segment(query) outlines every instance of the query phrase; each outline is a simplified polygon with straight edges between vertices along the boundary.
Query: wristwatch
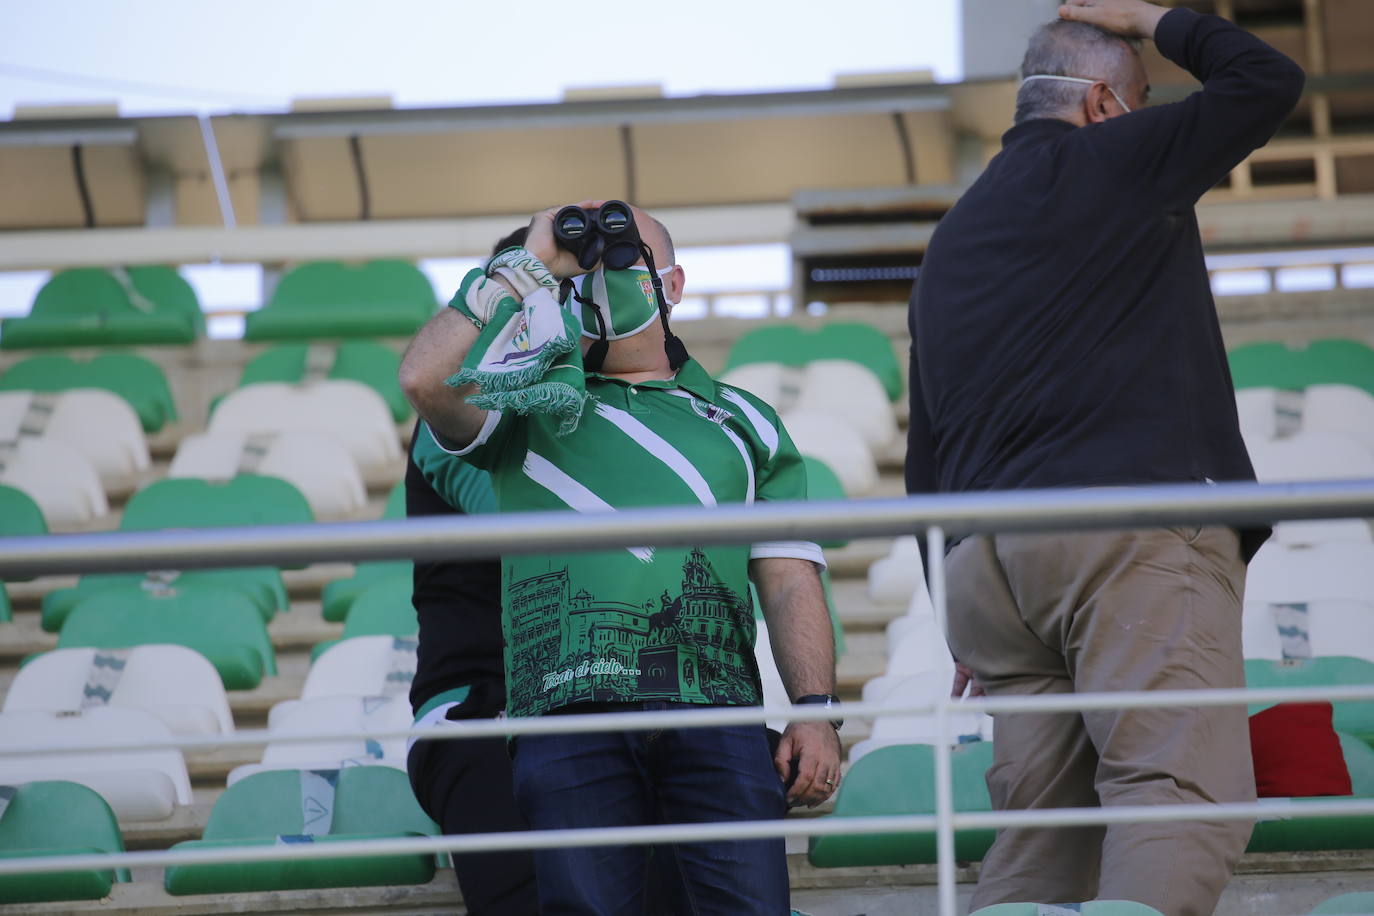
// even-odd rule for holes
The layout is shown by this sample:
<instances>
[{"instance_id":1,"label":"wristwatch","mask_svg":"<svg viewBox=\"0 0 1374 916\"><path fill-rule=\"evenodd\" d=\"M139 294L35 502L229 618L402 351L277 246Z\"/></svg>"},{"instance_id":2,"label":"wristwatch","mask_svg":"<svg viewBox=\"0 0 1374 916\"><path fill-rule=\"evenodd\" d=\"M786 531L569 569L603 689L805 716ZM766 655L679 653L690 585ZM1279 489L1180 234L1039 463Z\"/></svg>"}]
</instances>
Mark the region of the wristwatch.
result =
<instances>
[{"instance_id":1,"label":"wristwatch","mask_svg":"<svg viewBox=\"0 0 1374 916\"><path fill-rule=\"evenodd\" d=\"M815 694L798 697L793 704L797 706L806 705L821 705L830 710L840 711L841 701L838 696L826 694ZM843 717L830 720L830 724L837 732L843 727Z\"/></svg>"}]
</instances>

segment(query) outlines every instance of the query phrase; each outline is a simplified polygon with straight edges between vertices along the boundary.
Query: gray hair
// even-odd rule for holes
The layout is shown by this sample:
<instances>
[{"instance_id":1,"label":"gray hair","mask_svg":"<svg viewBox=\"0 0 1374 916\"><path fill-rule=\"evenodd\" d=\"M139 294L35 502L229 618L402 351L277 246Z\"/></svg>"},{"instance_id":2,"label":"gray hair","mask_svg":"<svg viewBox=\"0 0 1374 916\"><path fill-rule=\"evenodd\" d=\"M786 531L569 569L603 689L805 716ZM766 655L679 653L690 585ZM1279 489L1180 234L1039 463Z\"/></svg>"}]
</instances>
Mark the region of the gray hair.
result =
<instances>
[{"instance_id":1,"label":"gray hair","mask_svg":"<svg viewBox=\"0 0 1374 916\"><path fill-rule=\"evenodd\" d=\"M1140 43L1111 33L1090 24L1057 19L1040 27L1033 33L1021 66L1021 79L1037 74L1079 77L1105 81L1120 93L1130 80L1132 56L1138 55ZM1015 123L1037 118L1060 117L1082 102L1084 86L1043 79L1022 84L1017 94Z\"/></svg>"}]
</instances>

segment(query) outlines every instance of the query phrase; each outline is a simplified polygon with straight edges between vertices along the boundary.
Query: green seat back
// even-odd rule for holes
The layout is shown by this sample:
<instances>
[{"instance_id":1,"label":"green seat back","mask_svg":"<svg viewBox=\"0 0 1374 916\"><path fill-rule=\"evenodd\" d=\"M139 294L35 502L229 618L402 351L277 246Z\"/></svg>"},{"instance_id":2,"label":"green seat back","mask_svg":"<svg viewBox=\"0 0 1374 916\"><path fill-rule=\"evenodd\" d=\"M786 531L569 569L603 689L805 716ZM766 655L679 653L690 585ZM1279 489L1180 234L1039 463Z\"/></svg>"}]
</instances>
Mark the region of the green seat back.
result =
<instances>
[{"instance_id":1,"label":"green seat back","mask_svg":"<svg viewBox=\"0 0 1374 916\"><path fill-rule=\"evenodd\" d=\"M326 584L322 591L322 611L325 621L340 622L347 618L353 603L360 594L379 580L401 576L412 576L414 564L409 560L371 562L358 564L352 577L333 581Z\"/></svg>"},{"instance_id":2,"label":"green seat back","mask_svg":"<svg viewBox=\"0 0 1374 916\"><path fill-rule=\"evenodd\" d=\"M1309 817L1285 815L1282 819L1262 820L1255 824L1247 852L1287 852L1374 848L1374 816L1364 815L1345 817ZM1337 733L1352 783L1352 798L1374 799L1374 750L1355 737Z\"/></svg>"},{"instance_id":3,"label":"green seat back","mask_svg":"<svg viewBox=\"0 0 1374 916\"><path fill-rule=\"evenodd\" d=\"M1358 892L1339 895L1329 899L1320 904L1311 911L1312 916L1371 916L1374 912L1374 892Z\"/></svg>"},{"instance_id":4,"label":"green seat back","mask_svg":"<svg viewBox=\"0 0 1374 916\"><path fill-rule=\"evenodd\" d=\"M83 785L62 781L38 781L7 789L13 793L0 819L0 859L70 854L116 853L125 851L117 820L107 803L97 792ZM98 899L108 896L114 880L129 882L128 871L121 869L6 875L0 876L0 900L8 903Z\"/></svg>"},{"instance_id":5,"label":"green seat back","mask_svg":"<svg viewBox=\"0 0 1374 916\"><path fill-rule=\"evenodd\" d=\"M1374 662L1362 658L1339 656L1328 656L1303 659L1271 660L1246 660L1245 668L1247 686L1257 688L1276 688L1374 685ZM1333 726L1336 731L1353 736L1374 747L1374 701L1341 701L1333 703ZM1249 710L1252 715L1273 704L1254 704Z\"/></svg>"},{"instance_id":6,"label":"green seat back","mask_svg":"<svg viewBox=\"0 0 1374 916\"><path fill-rule=\"evenodd\" d=\"M295 383L301 381L306 374L308 346L304 344L283 344L266 349L253 358L244 366L237 387L241 388L251 384L269 382Z\"/></svg>"},{"instance_id":7,"label":"green seat back","mask_svg":"<svg viewBox=\"0 0 1374 916\"><path fill-rule=\"evenodd\" d=\"M808 500L843 500L847 498L838 477L832 469L820 459L808 455L802 457L806 468ZM846 538L820 542L820 546L827 548L842 548L849 543Z\"/></svg>"},{"instance_id":8,"label":"green seat back","mask_svg":"<svg viewBox=\"0 0 1374 916\"><path fill-rule=\"evenodd\" d=\"M1302 348L1291 348L1275 341L1237 346L1228 355L1235 388L1268 387L1296 390L1319 384L1348 384L1374 394L1374 350L1362 342L1346 339L1324 339L1314 341Z\"/></svg>"},{"instance_id":9,"label":"green seat back","mask_svg":"<svg viewBox=\"0 0 1374 916\"><path fill-rule=\"evenodd\" d=\"M360 337L411 334L432 315L437 305L433 288L420 270L408 262L384 260L354 266L332 261L312 262L300 265L283 276L265 307L246 316L245 340L308 339L330 337Z\"/></svg>"},{"instance_id":10,"label":"green seat back","mask_svg":"<svg viewBox=\"0 0 1374 916\"><path fill-rule=\"evenodd\" d=\"M345 622L343 638L372 635L412 636L418 631L418 620L411 600L413 583L410 571L376 579L355 597Z\"/></svg>"},{"instance_id":11,"label":"green seat back","mask_svg":"<svg viewBox=\"0 0 1374 916\"><path fill-rule=\"evenodd\" d=\"M126 506L121 523L121 530L146 530L253 525L308 524L315 519L304 497L294 485L280 478L258 475L242 474L223 482L201 480L197 478L167 478L152 483L135 493Z\"/></svg>"},{"instance_id":12,"label":"green seat back","mask_svg":"<svg viewBox=\"0 0 1374 916\"><path fill-rule=\"evenodd\" d=\"M927 745L905 745L880 748L855 761L841 786L832 817L929 814L935 813L934 778L934 748ZM837 867L931 863L936 862L935 835L932 831L921 833L813 837L810 842L810 862L818 867ZM992 760L992 743L979 741L957 746L951 752L954 808L958 811L988 811L992 807L983 776ZM994 829L960 830L955 833L955 857L965 861L980 861L995 837Z\"/></svg>"},{"instance_id":13,"label":"green seat back","mask_svg":"<svg viewBox=\"0 0 1374 916\"><path fill-rule=\"evenodd\" d=\"M42 535L47 533L46 523L38 504L24 491L11 486L0 484L0 537Z\"/></svg>"},{"instance_id":14,"label":"green seat back","mask_svg":"<svg viewBox=\"0 0 1374 916\"><path fill-rule=\"evenodd\" d=\"M77 361L68 356L48 355L29 357L14 364L0 378L0 390L27 390L53 392L77 388L98 388L108 390L123 398L133 407L145 432L156 432L178 417L171 391L163 371L154 363L137 355L125 353L103 353L88 361Z\"/></svg>"},{"instance_id":15,"label":"green seat back","mask_svg":"<svg viewBox=\"0 0 1374 916\"><path fill-rule=\"evenodd\" d=\"M128 344L186 344L205 334L204 317L192 286L173 268L161 266L128 267L122 279L115 272L96 268L80 268L57 272L38 293L28 316L6 320L0 346L6 349L41 347ZM137 294L137 305L125 283Z\"/></svg>"},{"instance_id":16,"label":"green seat back","mask_svg":"<svg viewBox=\"0 0 1374 916\"><path fill-rule=\"evenodd\" d=\"M811 358L807 342L807 334L796 326L784 324L755 328L740 336L731 347L726 360L725 371L747 364L762 362L775 362L794 367L803 366Z\"/></svg>"},{"instance_id":17,"label":"green seat back","mask_svg":"<svg viewBox=\"0 0 1374 916\"><path fill-rule=\"evenodd\" d=\"M194 583L223 587L242 593L257 607L265 622L270 622L278 611L286 611L289 600L280 570L275 567L245 567L225 569L195 569L182 571L175 581L179 585ZM84 575L74 587L52 590L42 597L41 627L48 632L58 632L72 608L93 593L109 589L142 591L146 575L142 573L113 573Z\"/></svg>"},{"instance_id":18,"label":"green seat back","mask_svg":"<svg viewBox=\"0 0 1374 916\"><path fill-rule=\"evenodd\" d=\"M156 594L135 590L112 589L93 593L72 608L59 635L58 647L122 648L152 643L172 643L186 646L206 656L218 671L226 689L253 689L264 675L276 674L275 654L261 613L243 593L211 585L189 584Z\"/></svg>"},{"instance_id":19,"label":"green seat back","mask_svg":"<svg viewBox=\"0 0 1374 916\"><path fill-rule=\"evenodd\" d=\"M854 322L833 322L823 326L816 332L810 345L812 352L810 359L847 359L865 366L877 376L892 402L901 398L904 388L904 369L897 359L890 340L878 329L870 325Z\"/></svg>"},{"instance_id":20,"label":"green seat back","mask_svg":"<svg viewBox=\"0 0 1374 916\"><path fill-rule=\"evenodd\" d=\"M7 591L3 582L0 582L0 623L8 622L12 621L12 609L10 600Z\"/></svg>"},{"instance_id":21,"label":"green seat back","mask_svg":"<svg viewBox=\"0 0 1374 916\"><path fill-rule=\"evenodd\" d=\"M278 770L256 773L229 786L211 811L202 840L177 844L173 849L201 849L240 845L271 845L280 841L326 843L369 838L436 835L439 829L418 807L406 773L387 766L360 766L331 771L336 777L331 824L326 834L304 837L305 810L319 811L310 798L303 798L301 770ZM309 888L416 884L431 881L434 871L434 855L370 856L344 859L178 866L167 869L164 886L172 894L225 893Z\"/></svg>"}]
</instances>

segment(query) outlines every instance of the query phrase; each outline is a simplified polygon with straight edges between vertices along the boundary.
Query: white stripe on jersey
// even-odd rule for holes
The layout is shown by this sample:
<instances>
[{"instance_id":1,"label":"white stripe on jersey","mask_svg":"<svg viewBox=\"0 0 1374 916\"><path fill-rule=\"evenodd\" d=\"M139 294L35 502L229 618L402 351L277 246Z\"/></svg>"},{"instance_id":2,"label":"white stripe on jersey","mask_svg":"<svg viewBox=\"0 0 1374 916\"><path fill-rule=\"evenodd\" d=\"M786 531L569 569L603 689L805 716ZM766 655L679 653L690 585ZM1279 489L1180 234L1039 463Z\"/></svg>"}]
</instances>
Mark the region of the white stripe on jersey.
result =
<instances>
[{"instance_id":1,"label":"white stripe on jersey","mask_svg":"<svg viewBox=\"0 0 1374 916\"><path fill-rule=\"evenodd\" d=\"M547 459L531 451L527 451L522 470L527 477L547 490L571 508L579 512L614 511L614 507L602 500L583 485L569 476ZM651 547L626 547L628 551L643 563L652 562L655 549Z\"/></svg>"},{"instance_id":2,"label":"white stripe on jersey","mask_svg":"<svg viewBox=\"0 0 1374 916\"><path fill-rule=\"evenodd\" d=\"M775 456L779 446L779 436L777 431L755 407L734 391L721 385L719 390L726 399L740 408L754 429L757 436L768 450L770 460Z\"/></svg>"},{"instance_id":3,"label":"white stripe on jersey","mask_svg":"<svg viewBox=\"0 0 1374 916\"><path fill-rule=\"evenodd\" d=\"M752 504L755 500L756 485L754 468L752 456L744 442L730 429L723 424L716 424L734 444L741 454L747 477L747 490L744 504ZM667 393L693 402L697 400L696 396L681 389L674 389L667 392Z\"/></svg>"},{"instance_id":4,"label":"white stripe on jersey","mask_svg":"<svg viewBox=\"0 0 1374 916\"><path fill-rule=\"evenodd\" d=\"M627 434L640 446L671 469L693 492L704 506L715 507L716 499L704 477L681 452L639 420L627 412L598 401L595 408L597 414L603 417Z\"/></svg>"}]
</instances>

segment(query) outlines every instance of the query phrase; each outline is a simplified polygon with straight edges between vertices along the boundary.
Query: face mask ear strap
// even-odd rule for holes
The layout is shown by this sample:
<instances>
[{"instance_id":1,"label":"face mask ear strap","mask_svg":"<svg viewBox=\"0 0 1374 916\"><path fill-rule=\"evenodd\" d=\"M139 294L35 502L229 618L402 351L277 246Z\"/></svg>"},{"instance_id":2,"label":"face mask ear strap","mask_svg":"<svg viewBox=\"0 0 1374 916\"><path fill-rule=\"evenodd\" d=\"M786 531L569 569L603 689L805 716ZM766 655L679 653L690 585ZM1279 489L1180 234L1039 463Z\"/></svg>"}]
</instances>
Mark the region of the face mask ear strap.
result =
<instances>
[{"instance_id":1,"label":"face mask ear strap","mask_svg":"<svg viewBox=\"0 0 1374 916\"><path fill-rule=\"evenodd\" d=\"M646 264L657 301L659 314L665 337L665 353L672 369L676 371L690 358L684 345L670 329L668 319L669 309L663 289L663 281L659 274L651 250L641 240L640 249Z\"/></svg>"},{"instance_id":2,"label":"face mask ear strap","mask_svg":"<svg viewBox=\"0 0 1374 916\"><path fill-rule=\"evenodd\" d=\"M579 294L573 281L565 279L562 283L565 297L569 295L580 305L588 307L596 319L599 337L589 348L583 358L584 368L594 372L601 370L608 351L609 343L605 318L599 306L591 299L585 298Z\"/></svg>"}]
</instances>

